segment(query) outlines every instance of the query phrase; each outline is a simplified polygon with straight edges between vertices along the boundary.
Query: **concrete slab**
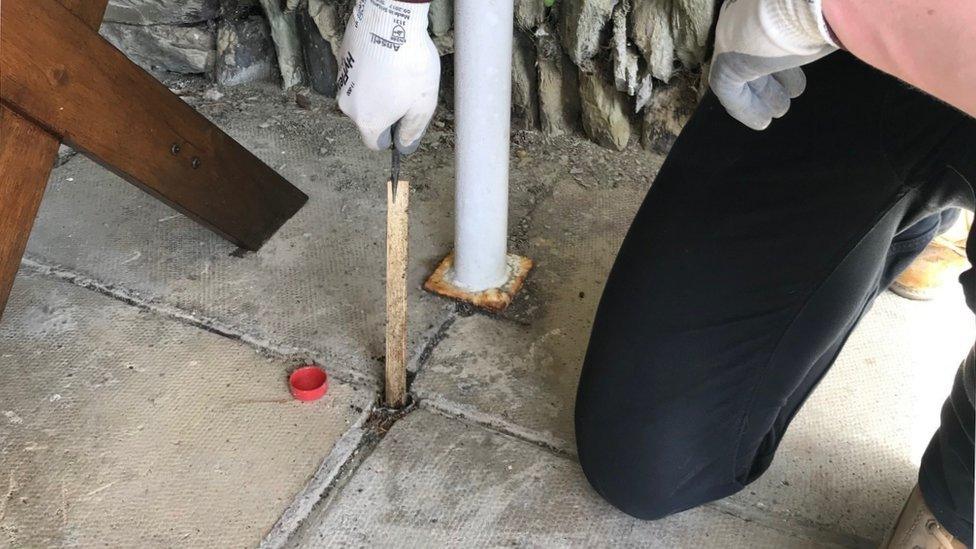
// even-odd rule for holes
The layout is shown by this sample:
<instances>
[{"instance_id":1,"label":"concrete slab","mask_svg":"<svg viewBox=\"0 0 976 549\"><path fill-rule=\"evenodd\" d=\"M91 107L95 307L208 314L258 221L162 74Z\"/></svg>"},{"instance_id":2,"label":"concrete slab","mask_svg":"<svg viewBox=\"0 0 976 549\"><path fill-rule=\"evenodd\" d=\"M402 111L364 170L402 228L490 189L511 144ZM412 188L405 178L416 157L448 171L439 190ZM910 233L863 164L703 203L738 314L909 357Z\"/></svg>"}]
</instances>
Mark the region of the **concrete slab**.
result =
<instances>
[{"instance_id":1,"label":"concrete slab","mask_svg":"<svg viewBox=\"0 0 976 549\"><path fill-rule=\"evenodd\" d=\"M823 547L824 543L780 532L709 508L693 510L658 522L642 522L607 506L586 484L575 462L523 441L420 410L395 425L331 505L313 514L289 545L296 547L504 547L749 547L758 548Z\"/></svg>"},{"instance_id":2,"label":"concrete slab","mask_svg":"<svg viewBox=\"0 0 976 549\"><path fill-rule=\"evenodd\" d=\"M974 339L972 316L963 303L960 288L931 303L911 302L886 292L853 336L833 369L795 420L768 474L746 491L719 504L724 510L759 520L785 520L815 528L831 530L863 540L879 540L911 488L921 454L937 423L938 413L956 368ZM510 319L477 315L457 318L433 352L412 386L424 405L481 422L568 453L574 453L572 410L578 374L601 287L623 235L642 198L643 189L632 187L582 189L575 185L562 185L539 203L526 232L527 253L539 263L527 286L527 296Z\"/></svg>"},{"instance_id":3,"label":"concrete slab","mask_svg":"<svg viewBox=\"0 0 976 549\"><path fill-rule=\"evenodd\" d=\"M553 188L551 196L541 199L528 224L525 249L537 263L523 290L524 296L501 318L478 314L457 319L434 351L413 386L414 393L429 402L571 452L572 410L581 358L585 352L593 316L616 251L646 191L645 185L635 184L586 188L568 181Z\"/></svg>"},{"instance_id":4,"label":"concrete slab","mask_svg":"<svg viewBox=\"0 0 976 549\"><path fill-rule=\"evenodd\" d=\"M290 399L285 381L290 364L265 358L246 345L147 312L70 284L22 274L18 279L0 329L0 546L222 547L256 545L309 482L342 435L363 420L374 394L334 380L327 397L306 405Z\"/></svg>"}]
</instances>

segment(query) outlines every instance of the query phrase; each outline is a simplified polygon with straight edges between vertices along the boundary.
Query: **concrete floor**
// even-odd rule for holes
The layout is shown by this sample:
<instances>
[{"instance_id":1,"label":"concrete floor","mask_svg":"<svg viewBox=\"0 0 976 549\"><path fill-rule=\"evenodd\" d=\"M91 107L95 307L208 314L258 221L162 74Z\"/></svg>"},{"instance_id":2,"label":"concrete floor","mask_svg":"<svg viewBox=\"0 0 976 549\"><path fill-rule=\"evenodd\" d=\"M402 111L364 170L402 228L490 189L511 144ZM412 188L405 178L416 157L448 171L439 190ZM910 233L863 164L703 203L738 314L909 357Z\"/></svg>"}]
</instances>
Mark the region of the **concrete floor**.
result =
<instances>
[{"instance_id":1,"label":"concrete floor","mask_svg":"<svg viewBox=\"0 0 976 549\"><path fill-rule=\"evenodd\" d=\"M415 185L411 199L410 344L416 406L403 416L374 408L382 367L384 190L390 157L363 149L351 125L324 99L307 111L273 88L235 90L218 101L204 101L193 83L182 92L188 100L311 196L309 204L258 253L243 253L80 156L54 171L0 337L0 545L42 545L341 546L448 545L727 547L869 546L879 540L907 493L956 367L974 338L973 322L956 287L937 301L918 304L885 293L853 336L837 364L796 419L768 473L740 495L653 524L634 520L606 505L586 485L573 459L572 399L591 318L619 241L663 158L633 147L618 155L574 139L516 133L513 146L510 247L538 263L518 300L500 317L477 313L421 291L422 280L451 248L453 221L451 120L439 114L421 151L406 161L404 174ZM325 365L333 379L329 398L306 406L290 401L284 382L288 370L309 359Z\"/></svg>"},{"instance_id":2,"label":"concrete floor","mask_svg":"<svg viewBox=\"0 0 976 549\"><path fill-rule=\"evenodd\" d=\"M245 546L258 544L306 484L343 435L363 422L372 398L370 392L334 379L328 397L308 406L291 399L285 383L289 362L263 355L252 347L50 277L25 272L18 280L0 332L0 456L0 546Z\"/></svg>"}]
</instances>

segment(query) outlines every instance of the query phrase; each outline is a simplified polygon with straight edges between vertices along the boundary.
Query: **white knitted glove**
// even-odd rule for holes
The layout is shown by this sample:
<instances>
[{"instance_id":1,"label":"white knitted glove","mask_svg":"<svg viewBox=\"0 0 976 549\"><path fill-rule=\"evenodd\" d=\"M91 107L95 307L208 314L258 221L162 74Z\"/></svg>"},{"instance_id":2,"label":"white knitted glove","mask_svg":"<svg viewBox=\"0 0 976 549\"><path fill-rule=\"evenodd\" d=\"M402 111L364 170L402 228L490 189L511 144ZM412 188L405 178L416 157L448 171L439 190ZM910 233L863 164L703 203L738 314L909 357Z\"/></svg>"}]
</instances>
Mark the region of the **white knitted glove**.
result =
<instances>
[{"instance_id":1,"label":"white knitted glove","mask_svg":"<svg viewBox=\"0 0 976 549\"><path fill-rule=\"evenodd\" d=\"M821 0L728 0L722 5L716 30L715 45L709 77L710 86L721 103L732 116L750 128L757 130L765 129L773 119L783 116L790 106L790 99L799 96L805 88L806 78L800 66L816 60L836 50L837 46L831 36L821 11Z\"/></svg>"},{"instance_id":2,"label":"white knitted glove","mask_svg":"<svg viewBox=\"0 0 976 549\"><path fill-rule=\"evenodd\" d=\"M404 2L393 0L358 0L348 22L339 55L339 72L337 82L338 105L356 124L367 147L376 150L388 149L391 144L391 127L399 121L393 141L400 152L408 154L416 150L436 107L440 73L439 55L427 31L429 4Z\"/></svg>"}]
</instances>

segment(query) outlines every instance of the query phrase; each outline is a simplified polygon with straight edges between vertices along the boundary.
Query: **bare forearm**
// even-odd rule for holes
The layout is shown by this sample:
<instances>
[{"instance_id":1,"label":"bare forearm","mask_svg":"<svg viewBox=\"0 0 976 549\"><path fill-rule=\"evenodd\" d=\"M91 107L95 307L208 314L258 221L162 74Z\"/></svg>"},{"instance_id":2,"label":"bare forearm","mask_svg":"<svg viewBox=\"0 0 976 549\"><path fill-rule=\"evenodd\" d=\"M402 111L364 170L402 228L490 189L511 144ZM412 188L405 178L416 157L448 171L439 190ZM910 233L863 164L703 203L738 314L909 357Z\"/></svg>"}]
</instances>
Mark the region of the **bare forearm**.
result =
<instances>
[{"instance_id":1,"label":"bare forearm","mask_svg":"<svg viewBox=\"0 0 976 549\"><path fill-rule=\"evenodd\" d=\"M845 48L864 61L976 117L976 0L822 0L824 17Z\"/></svg>"}]
</instances>

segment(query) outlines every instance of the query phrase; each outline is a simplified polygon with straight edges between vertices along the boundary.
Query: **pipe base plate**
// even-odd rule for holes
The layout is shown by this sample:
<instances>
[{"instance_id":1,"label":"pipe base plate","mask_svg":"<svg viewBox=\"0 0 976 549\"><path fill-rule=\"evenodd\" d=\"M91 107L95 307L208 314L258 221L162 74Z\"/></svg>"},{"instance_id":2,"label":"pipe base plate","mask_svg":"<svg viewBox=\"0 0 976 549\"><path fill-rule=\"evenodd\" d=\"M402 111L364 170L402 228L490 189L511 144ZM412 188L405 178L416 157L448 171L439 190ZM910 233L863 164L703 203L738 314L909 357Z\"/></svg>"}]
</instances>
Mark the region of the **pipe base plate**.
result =
<instances>
[{"instance_id":1,"label":"pipe base plate","mask_svg":"<svg viewBox=\"0 0 976 549\"><path fill-rule=\"evenodd\" d=\"M500 312L506 309L522 286L526 277L533 266L531 259L513 254L507 254L508 279L502 286L481 291L473 291L462 288L453 283L454 270L453 266L454 256L453 252L444 258L425 283L424 287L427 291L476 306L494 312Z\"/></svg>"}]
</instances>

